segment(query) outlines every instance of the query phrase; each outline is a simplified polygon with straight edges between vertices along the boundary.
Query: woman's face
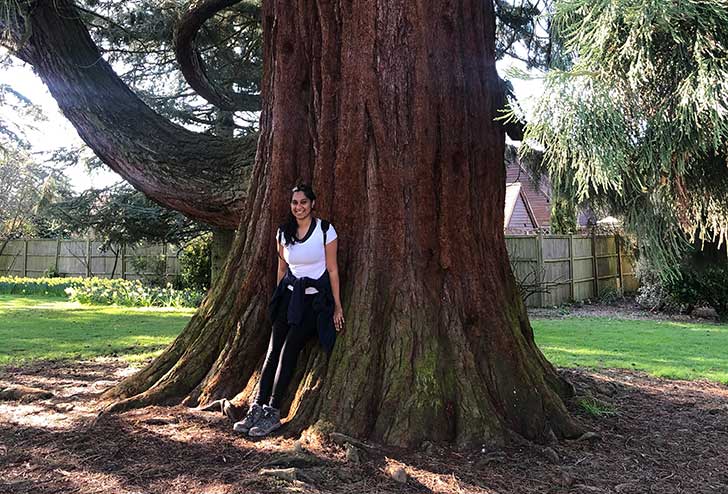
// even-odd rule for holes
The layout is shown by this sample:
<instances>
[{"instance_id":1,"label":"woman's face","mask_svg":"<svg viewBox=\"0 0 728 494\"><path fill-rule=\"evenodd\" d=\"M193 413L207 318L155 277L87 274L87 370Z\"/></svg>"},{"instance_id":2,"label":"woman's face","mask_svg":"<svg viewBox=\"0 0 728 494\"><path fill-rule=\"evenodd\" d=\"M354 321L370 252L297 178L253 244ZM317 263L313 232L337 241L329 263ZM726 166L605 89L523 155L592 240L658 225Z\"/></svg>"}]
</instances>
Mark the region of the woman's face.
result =
<instances>
[{"instance_id":1,"label":"woman's face","mask_svg":"<svg viewBox=\"0 0 728 494\"><path fill-rule=\"evenodd\" d=\"M293 193L290 205L292 213L297 220L302 220L306 218L310 215L315 202L310 200L302 191L297 191Z\"/></svg>"}]
</instances>

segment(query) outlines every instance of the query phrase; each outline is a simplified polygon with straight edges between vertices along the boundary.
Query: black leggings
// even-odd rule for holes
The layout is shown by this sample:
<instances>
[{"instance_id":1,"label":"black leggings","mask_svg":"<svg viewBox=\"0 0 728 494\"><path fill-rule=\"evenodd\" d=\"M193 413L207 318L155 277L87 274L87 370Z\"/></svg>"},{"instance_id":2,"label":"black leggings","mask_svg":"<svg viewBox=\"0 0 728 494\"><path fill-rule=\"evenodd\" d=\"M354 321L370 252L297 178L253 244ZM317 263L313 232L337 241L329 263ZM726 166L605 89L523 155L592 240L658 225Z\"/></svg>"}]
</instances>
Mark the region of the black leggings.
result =
<instances>
[{"instance_id":1,"label":"black leggings","mask_svg":"<svg viewBox=\"0 0 728 494\"><path fill-rule=\"evenodd\" d=\"M280 304L279 313L273 323L272 331L266 358L263 365L258 394L255 401L260 405L267 404L275 408L280 408L282 398L294 372L299 353L308 341L317 334L316 315L313 309L313 300L315 295L304 295L305 306L302 323L299 327L290 326L287 322L287 309L291 294L287 294L284 301Z\"/></svg>"}]
</instances>

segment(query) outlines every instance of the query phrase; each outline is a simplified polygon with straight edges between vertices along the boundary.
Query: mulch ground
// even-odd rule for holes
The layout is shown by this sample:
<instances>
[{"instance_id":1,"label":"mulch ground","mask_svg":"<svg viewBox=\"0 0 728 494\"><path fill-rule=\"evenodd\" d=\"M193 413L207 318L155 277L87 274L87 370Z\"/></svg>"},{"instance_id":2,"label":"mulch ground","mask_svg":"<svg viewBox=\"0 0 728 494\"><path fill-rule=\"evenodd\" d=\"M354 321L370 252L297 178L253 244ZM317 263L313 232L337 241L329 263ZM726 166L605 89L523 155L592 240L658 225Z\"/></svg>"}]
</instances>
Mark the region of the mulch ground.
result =
<instances>
[{"instance_id":1,"label":"mulch ground","mask_svg":"<svg viewBox=\"0 0 728 494\"><path fill-rule=\"evenodd\" d=\"M715 319L696 318L689 315L676 312L650 311L638 305L633 297L624 297L609 303L597 301L587 301L556 307L528 308L529 317L536 319L540 318L545 319L580 318L603 317L607 318L641 320L656 320L667 321L704 323L716 322Z\"/></svg>"},{"instance_id":2,"label":"mulch ground","mask_svg":"<svg viewBox=\"0 0 728 494\"><path fill-rule=\"evenodd\" d=\"M673 381L651 378L639 373L617 370L599 371L563 370L591 406L592 415L576 400L569 405L573 413L599 437L577 441L562 441L547 448L526 443L499 451L458 451L430 444L415 452L378 448L359 451L360 463L347 456L344 445L278 437L253 441L232 432L230 422L221 414L205 413L180 407L157 407L97 418L95 401L100 392L132 371L121 361L110 359L76 363L50 363L0 370L0 390L14 384L48 390L53 397L7 394L0 403L0 493L188 493L535 493L728 493L728 388L714 383ZM389 473L400 466L407 474L405 483L396 482ZM290 479L260 474L265 468Z\"/></svg>"}]
</instances>

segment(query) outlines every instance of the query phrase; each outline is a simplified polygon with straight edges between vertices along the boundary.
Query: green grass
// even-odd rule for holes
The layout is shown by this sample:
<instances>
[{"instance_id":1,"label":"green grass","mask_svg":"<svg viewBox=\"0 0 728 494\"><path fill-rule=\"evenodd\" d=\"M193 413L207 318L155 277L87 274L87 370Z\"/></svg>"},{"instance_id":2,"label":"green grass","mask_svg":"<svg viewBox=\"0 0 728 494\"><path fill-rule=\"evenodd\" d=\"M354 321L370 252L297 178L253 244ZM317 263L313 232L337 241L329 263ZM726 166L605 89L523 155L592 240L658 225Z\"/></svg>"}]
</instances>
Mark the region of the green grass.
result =
<instances>
[{"instance_id":1,"label":"green grass","mask_svg":"<svg viewBox=\"0 0 728 494\"><path fill-rule=\"evenodd\" d=\"M129 361L139 361L159 353L176 337L194 313L194 309L147 308L83 305L50 297L7 295L0 295L0 366L15 365L37 360L76 359L86 359L101 356L118 355Z\"/></svg>"},{"instance_id":2,"label":"green grass","mask_svg":"<svg viewBox=\"0 0 728 494\"><path fill-rule=\"evenodd\" d=\"M593 417L598 418L611 416L620 414L613 405L601 401L593 397L582 397L577 400L577 405L585 412Z\"/></svg>"},{"instance_id":3,"label":"green grass","mask_svg":"<svg viewBox=\"0 0 728 494\"><path fill-rule=\"evenodd\" d=\"M560 367L615 368L640 370L657 377L692 380L702 378L728 384L728 325L640 320L621 320L606 318L578 318L580 319L532 320L537 344L552 363Z\"/></svg>"},{"instance_id":4,"label":"green grass","mask_svg":"<svg viewBox=\"0 0 728 494\"><path fill-rule=\"evenodd\" d=\"M23 363L35 360L84 359L109 355L118 355L130 361L138 361L157 354L173 340L194 313L194 309L142 308L84 305L48 297L9 295L0 295L0 366ZM551 362L561 367L616 368L641 370L658 377L689 379L703 378L728 384L728 325L597 318L532 320L537 343Z\"/></svg>"}]
</instances>

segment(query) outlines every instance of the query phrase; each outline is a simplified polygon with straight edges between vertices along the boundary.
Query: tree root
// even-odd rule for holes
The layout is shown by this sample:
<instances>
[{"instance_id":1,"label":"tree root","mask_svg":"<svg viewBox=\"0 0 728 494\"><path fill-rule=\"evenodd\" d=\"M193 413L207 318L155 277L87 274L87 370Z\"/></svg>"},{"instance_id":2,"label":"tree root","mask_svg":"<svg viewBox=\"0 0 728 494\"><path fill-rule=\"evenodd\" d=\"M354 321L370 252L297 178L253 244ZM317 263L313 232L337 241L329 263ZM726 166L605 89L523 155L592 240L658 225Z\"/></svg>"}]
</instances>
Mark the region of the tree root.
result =
<instances>
[{"instance_id":1,"label":"tree root","mask_svg":"<svg viewBox=\"0 0 728 494\"><path fill-rule=\"evenodd\" d=\"M233 422L236 422L244 416L244 408L233 404L228 399L224 398L222 399L216 400L202 407L195 408L194 410L205 412L220 412Z\"/></svg>"}]
</instances>

